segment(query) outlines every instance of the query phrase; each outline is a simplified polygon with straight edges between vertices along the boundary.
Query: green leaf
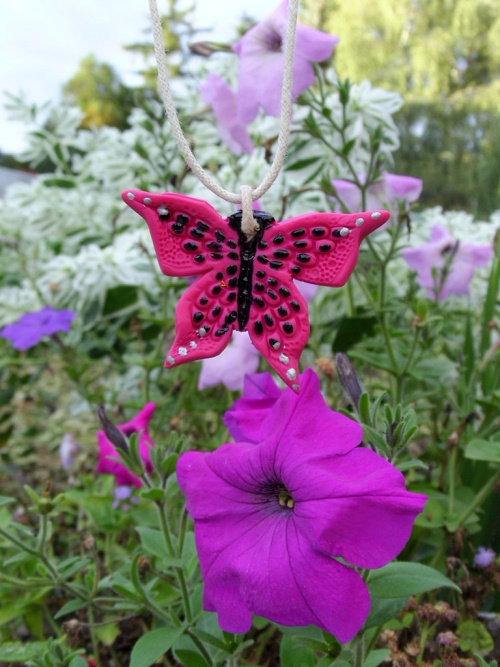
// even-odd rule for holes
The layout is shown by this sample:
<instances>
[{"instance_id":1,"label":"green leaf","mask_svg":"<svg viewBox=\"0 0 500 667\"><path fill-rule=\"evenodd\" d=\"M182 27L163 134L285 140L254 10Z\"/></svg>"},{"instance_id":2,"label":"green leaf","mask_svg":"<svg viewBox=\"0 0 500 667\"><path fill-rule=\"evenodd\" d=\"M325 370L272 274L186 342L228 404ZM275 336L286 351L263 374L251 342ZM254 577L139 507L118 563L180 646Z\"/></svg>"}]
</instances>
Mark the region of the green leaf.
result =
<instances>
[{"instance_id":1,"label":"green leaf","mask_svg":"<svg viewBox=\"0 0 500 667\"><path fill-rule=\"evenodd\" d=\"M393 562L380 569L371 571L368 584L371 596L384 599L393 598L402 598L442 587L449 587L461 593L461 589L454 583L435 569L421 564L409 562Z\"/></svg>"},{"instance_id":2,"label":"green leaf","mask_svg":"<svg viewBox=\"0 0 500 667\"><path fill-rule=\"evenodd\" d=\"M445 515L445 508L442 502L437 499L429 498L424 507L422 513L418 515L415 521L415 525L426 528L433 529L441 527L444 525Z\"/></svg>"},{"instance_id":3,"label":"green leaf","mask_svg":"<svg viewBox=\"0 0 500 667\"><path fill-rule=\"evenodd\" d=\"M43 185L49 187L58 187L66 189L70 189L75 187L77 185L73 179L61 177L50 177L43 180Z\"/></svg>"},{"instance_id":4,"label":"green leaf","mask_svg":"<svg viewBox=\"0 0 500 667\"><path fill-rule=\"evenodd\" d=\"M494 642L490 634L481 622L472 620L468 620L459 624L456 633L460 648L463 652L474 652L483 655L488 654L494 647Z\"/></svg>"},{"instance_id":5,"label":"green leaf","mask_svg":"<svg viewBox=\"0 0 500 667\"><path fill-rule=\"evenodd\" d=\"M466 445L465 454L466 458L474 460L481 460L488 461L493 463L500 464L500 441L479 439L474 439Z\"/></svg>"},{"instance_id":6,"label":"green leaf","mask_svg":"<svg viewBox=\"0 0 500 667\"><path fill-rule=\"evenodd\" d=\"M282 639L280 646L280 663L281 667L296 667L299 665L302 667L314 667L316 664L316 660L315 653L312 649L304 647L299 647L292 636L285 634Z\"/></svg>"},{"instance_id":7,"label":"green leaf","mask_svg":"<svg viewBox=\"0 0 500 667\"><path fill-rule=\"evenodd\" d=\"M70 662L68 666L69 667L88 667L88 662L82 657L78 655L77 654Z\"/></svg>"},{"instance_id":8,"label":"green leaf","mask_svg":"<svg viewBox=\"0 0 500 667\"><path fill-rule=\"evenodd\" d=\"M170 649L176 640L180 637L183 632L183 628L160 628L149 632L141 637L134 646L131 654L130 667L149 667L153 664Z\"/></svg>"},{"instance_id":9,"label":"green leaf","mask_svg":"<svg viewBox=\"0 0 500 667\"><path fill-rule=\"evenodd\" d=\"M395 467L402 472L412 469L421 469L428 470L428 466L424 462L417 459L412 459L398 463Z\"/></svg>"},{"instance_id":10,"label":"green leaf","mask_svg":"<svg viewBox=\"0 0 500 667\"><path fill-rule=\"evenodd\" d=\"M103 311L103 316L114 314L130 308L136 304L138 300L138 291L136 286L126 285L119 285L107 290L104 302Z\"/></svg>"},{"instance_id":11,"label":"green leaf","mask_svg":"<svg viewBox=\"0 0 500 667\"><path fill-rule=\"evenodd\" d=\"M311 165L318 161L320 158L320 156L315 156L313 157L305 158L298 161L292 164L286 166L286 171L290 171L299 170Z\"/></svg>"},{"instance_id":12,"label":"green leaf","mask_svg":"<svg viewBox=\"0 0 500 667\"><path fill-rule=\"evenodd\" d=\"M13 502L16 499L8 497L4 496L0 496L0 506L2 506Z\"/></svg>"},{"instance_id":13,"label":"green leaf","mask_svg":"<svg viewBox=\"0 0 500 667\"><path fill-rule=\"evenodd\" d=\"M47 647L47 642L36 641L38 642L19 643L21 642L3 642L0 646L0 662L5 662L9 664L18 663L24 663L33 658L43 654Z\"/></svg>"},{"instance_id":14,"label":"green leaf","mask_svg":"<svg viewBox=\"0 0 500 667\"><path fill-rule=\"evenodd\" d=\"M409 596L404 597L392 598L385 599L378 597L372 597L369 615L363 627L364 630L382 625L388 621L393 619L397 614L403 610L409 600Z\"/></svg>"},{"instance_id":15,"label":"green leaf","mask_svg":"<svg viewBox=\"0 0 500 667\"><path fill-rule=\"evenodd\" d=\"M71 600L65 604L63 606L57 613L54 617L56 619L73 612L78 610L88 605L88 601L83 601L79 599L74 599L76 600Z\"/></svg>"},{"instance_id":16,"label":"green leaf","mask_svg":"<svg viewBox=\"0 0 500 667\"><path fill-rule=\"evenodd\" d=\"M374 428L365 424L362 424L363 430L363 439L372 443L376 448L378 452L388 452L388 446L386 441L384 437L377 432Z\"/></svg>"},{"instance_id":17,"label":"green leaf","mask_svg":"<svg viewBox=\"0 0 500 667\"><path fill-rule=\"evenodd\" d=\"M341 318L338 324L336 334L332 346L333 352L347 352L365 337L369 337L373 335L377 320L375 316L355 316L353 317L345 317Z\"/></svg>"},{"instance_id":18,"label":"green leaf","mask_svg":"<svg viewBox=\"0 0 500 667\"><path fill-rule=\"evenodd\" d=\"M138 526L136 529L140 536L142 545L147 553L162 558L166 556L167 554L164 537L161 531L159 530L142 526Z\"/></svg>"},{"instance_id":19,"label":"green leaf","mask_svg":"<svg viewBox=\"0 0 500 667\"><path fill-rule=\"evenodd\" d=\"M386 658L390 656L391 652L389 649L377 649L370 652L363 665L363 667L378 667Z\"/></svg>"},{"instance_id":20,"label":"green leaf","mask_svg":"<svg viewBox=\"0 0 500 667\"><path fill-rule=\"evenodd\" d=\"M185 667L210 667L204 658L198 653L194 651L185 649L180 649L175 651L175 655L178 661Z\"/></svg>"}]
</instances>

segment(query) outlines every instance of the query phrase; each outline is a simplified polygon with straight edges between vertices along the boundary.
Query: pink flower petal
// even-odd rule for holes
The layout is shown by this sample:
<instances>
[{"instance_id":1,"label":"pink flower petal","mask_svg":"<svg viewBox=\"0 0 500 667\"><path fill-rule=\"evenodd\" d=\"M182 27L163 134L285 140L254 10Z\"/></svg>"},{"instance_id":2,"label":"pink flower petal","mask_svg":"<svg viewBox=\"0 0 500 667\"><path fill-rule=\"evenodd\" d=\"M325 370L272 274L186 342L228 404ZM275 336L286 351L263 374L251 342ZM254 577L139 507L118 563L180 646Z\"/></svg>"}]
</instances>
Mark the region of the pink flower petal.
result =
<instances>
[{"instance_id":1,"label":"pink flower petal","mask_svg":"<svg viewBox=\"0 0 500 667\"><path fill-rule=\"evenodd\" d=\"M311 470L296 469L290 477L288 487L294 499L298 526L309 534L316 549L333 556L339 556L359 567L378 568L390 561L400 552L410 537L414 519L423 509L426 499L424 495L408 492L405 487L404 476L386 460L366 448L357 448L342 456L314 461L314 475ZM367 543L372 546L366 550Z\"/></svg>"},{"instance_id":2,"label":"pink flower petal","mask_svg":"<svg viewBox=\"0 0 500 667\"><path fill-rule=\"evenodd\" d=\"M287 22L287 4L285 0L265 19L251 29L234 45L233 49L240 59L240 67L238 93L239 116L246 123L251 122L258 113L259 105L268 114L276 116L280 115L282 82L284 65L284 44ZM311 63L321 61L329 58L339 38L298 24L296 34L295 53L293 69L293 100L314 82L314 73Z\"/></svg>"}]
</instances>

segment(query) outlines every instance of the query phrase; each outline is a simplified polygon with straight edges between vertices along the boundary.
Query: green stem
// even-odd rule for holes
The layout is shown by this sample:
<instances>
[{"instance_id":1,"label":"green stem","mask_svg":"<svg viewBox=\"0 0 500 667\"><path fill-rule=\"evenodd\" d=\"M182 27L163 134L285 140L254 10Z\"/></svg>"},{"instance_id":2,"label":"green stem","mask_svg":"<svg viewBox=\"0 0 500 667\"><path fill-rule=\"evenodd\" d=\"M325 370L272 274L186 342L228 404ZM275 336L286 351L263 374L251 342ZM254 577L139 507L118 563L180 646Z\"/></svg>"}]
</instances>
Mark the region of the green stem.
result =
<instances>
[{"instance_id":1,"label":"green stem","mask_svg":"<svg viewBox=\"0 0 500 667\"><path fill-rule=\"evenodd\" d=\"M23 551L31 555L38 556L38 551L30 547L29 547L7 531L0 527L0 534L8 540L17 546Z\"/></svg>"},{"instance_id":2,"label":"green stem","mask_svg":"<svg viewBox=\"0 0 500 667\"><path fill-rule=\"evenodd\" d=\"M449 479L448 502L448 512L451 518L454 510L455 490L455 481L456 469L457 455L458 447L454 445L451 450L451 454L449 460L448 473L449 471Z\"/></svg>"},{"instance_id":3,"label":"green stem","mask_svg":"<svg viewBox=\"0 0 500 667\"><path fill-rule=\"evenodd\" d=\"M193 633L189 630L186 630L185 634L188 635L205 659L208 665L213 665L213 661L210 655L206 649L202 641Z\"/></svg>"},{"instance_id":4,"label":"green stem","mask_svg":"<svg viewBox=\"0 0 500 667\"><path fill-rule=\"evenodd\" d=\"M463 526L468 519L479 506L483 503L486 498L494 488L497 481L500 477L500 468L495 472L490 479L476 496L474 500L471 504L468 509L463 512L458 521L458 527Z\"/></svg>"},{"instance_id":5,"label":"green stem","mask_svg":"<svg viewBox=\"0 0 500 667\"><path fill-rule=\"evenodd\" d=\"M163 502L156 502L162 532L168 553L171 557L175 557L175 551L170 534L170 532ZM186 620L191 623L192 617L192 613L186 581L182 568L178 567L173 567L178 581L181 592Z\"/></svg>"},{"instance_id":6,"label":"green stem","mask_svg":"<svg viewBox=\"0 0 500 667\"><path fill-rule=\"evenodd\" d=\"M354 647L354 654L353 667L363 667L365 660L365 644L364 637L360 636Z\"/></svg>"}]
</instances>

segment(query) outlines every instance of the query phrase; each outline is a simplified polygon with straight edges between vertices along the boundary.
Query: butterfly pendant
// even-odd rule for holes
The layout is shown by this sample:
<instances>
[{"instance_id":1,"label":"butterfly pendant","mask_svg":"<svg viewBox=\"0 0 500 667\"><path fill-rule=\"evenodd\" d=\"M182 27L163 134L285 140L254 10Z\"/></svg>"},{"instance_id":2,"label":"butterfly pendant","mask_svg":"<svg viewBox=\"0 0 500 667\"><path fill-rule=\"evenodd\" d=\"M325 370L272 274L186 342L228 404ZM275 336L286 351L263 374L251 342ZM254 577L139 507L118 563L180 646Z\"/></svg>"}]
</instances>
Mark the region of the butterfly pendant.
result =
<instances>
[{"instance_id":1,"label":"butterfly pendant","mask_svg":"<svg viewBox=\"0 0 500 667\"><path fill-rule=\"evenodd\" d=\"M309 213L277 223L270 214L260 211L252 212L259 229L250 241L241 229L242 212L238 211L225 219L209 204L202 200L174 193L154 194L138 190L128 190L122 193L123 200L148 223L161 271L168 276L200 276L183 294L176 307L176 337L164 363L166 367L219 355L229 343L233 330L247 331L254 345L286 384L299 391L298 359L308 340L310 331L307 303L294 283L293 279L315 284L336 287L344 285L356 265L361 240L389 220L389 213L384 210L350 214L328 213Z\"/></svg>"}]
</instances>

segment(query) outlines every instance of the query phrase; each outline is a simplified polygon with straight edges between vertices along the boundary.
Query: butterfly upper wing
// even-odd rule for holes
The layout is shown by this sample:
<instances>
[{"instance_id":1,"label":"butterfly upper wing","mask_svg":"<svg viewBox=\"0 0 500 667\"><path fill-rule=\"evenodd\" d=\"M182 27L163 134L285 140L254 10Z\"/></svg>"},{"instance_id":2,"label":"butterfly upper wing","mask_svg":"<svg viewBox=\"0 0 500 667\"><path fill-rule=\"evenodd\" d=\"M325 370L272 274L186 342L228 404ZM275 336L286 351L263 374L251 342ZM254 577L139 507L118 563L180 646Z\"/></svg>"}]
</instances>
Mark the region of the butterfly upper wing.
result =
<instances>
[{"instance_id":1,"label":"butterfly upper wing","mask_svg":"<svg viewBox=\"0 0 500 667\"><path fill-rule=\"evenodd\" d=\"M255 259L251 314L248 328L251 340L286 384L298 391L299 385L298 359L309 337L309 326L307 304L293 282L293 277L309 283L333 286L341 286L346 282L356 264L362 239L388 220L389 214L384 210L365 213L347 214L315 213L307 214L278 223L267 229L259 244Z\"/></svg>"},{"instance_id":2,"label":"butterfly upper wing","mask_svg":"<svg viewBox=\"0 0 500 667\"><path fill-rule=\"evenodd\" d=\"M361 241L370 233L385 223L390 215L386 210L348 214L336 213L313 213L291 218L274 226L266 232L265 239L267 246L261 253L271 262L278 260L283 262L284 268L290 271L293 278L310 283L336 287L344 285L355 267L358 258Z\"/></svg>"},{"instance_id":3,"label":"butterfly upper wing","mask_svg":"<svg viewBox=\"0 0 500 667\"><path fill-rule=\"evenodd\" d=\"M163 273L172 276L191 276L202 274L184 293L176 307L176 337L165 362L167 366L218 355L229 342L237 317L237 291L240 257L238 250L238 236L212 206L202 200L173 193L154 194L138 190L127 190L122 195L123 200L146 220L151 234L160 267Z\"/></svg>"},{"instance_id":4,"label":"butterfly upper wing","mask_svg":"<svg viewBox=\"0 0 500 667\"><path fill-rule=\"evenodd\" d=\"M233 251L237 248L237 235L229 228L227 223L211 205L202 200L174 193L154 194L138 190L127 190L122 193L123 200L147 222L152 238L160 267L163 273L170 276L190 276L202 274L219 266L221 260L228 259L230 263L239 264L239 255Z\"/></svg>"}]
</instances>

